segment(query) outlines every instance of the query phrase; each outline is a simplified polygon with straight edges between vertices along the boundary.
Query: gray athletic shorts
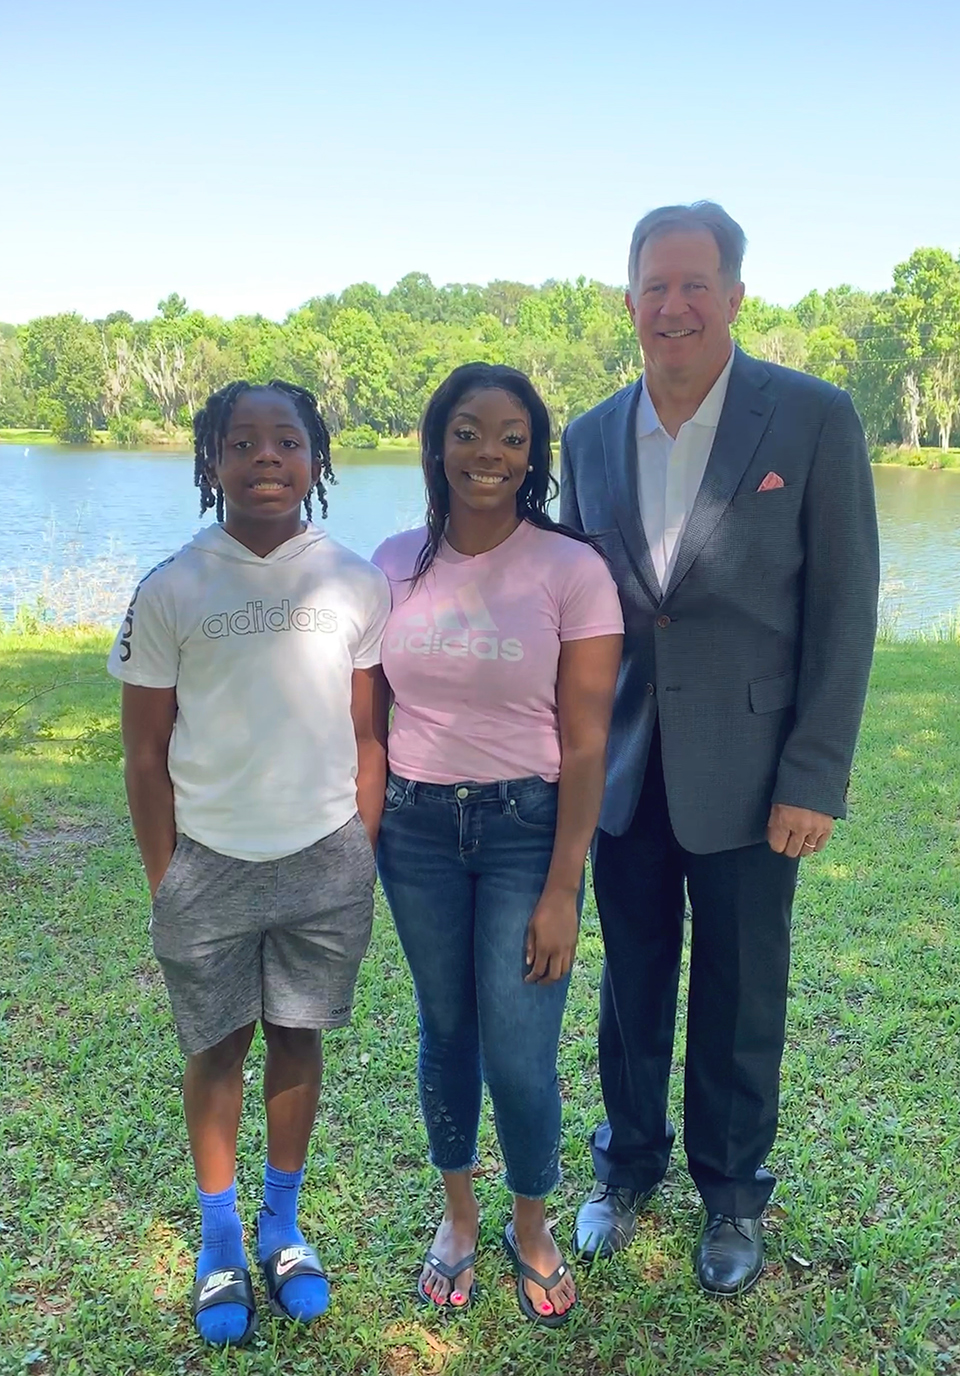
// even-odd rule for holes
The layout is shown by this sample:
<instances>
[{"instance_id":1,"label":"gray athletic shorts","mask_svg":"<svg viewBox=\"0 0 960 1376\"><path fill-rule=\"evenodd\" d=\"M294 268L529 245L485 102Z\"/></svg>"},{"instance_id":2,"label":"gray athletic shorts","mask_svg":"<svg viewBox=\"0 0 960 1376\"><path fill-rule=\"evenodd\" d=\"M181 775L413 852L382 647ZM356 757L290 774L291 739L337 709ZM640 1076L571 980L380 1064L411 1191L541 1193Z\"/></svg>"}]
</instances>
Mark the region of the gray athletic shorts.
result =
<instances>
[{"instance_id":1,"label":"gray athletic shorts","mask_svg":"<svg viewBox=\"0 0 960 1376\"><path fill-rule=\"evenodd\" d=\"M356 814L346 825L302 851L276 861L252 862L224 856L181 834L169 866L155 895L150 929L153 945L170 996L181 1051L188 1056L210 1048L239 1028L261 1019L283 1027L314 1029L338 1028L350 1022L355 979L371 935L375 862L364 826Z\"/></svg>"}]
</instances>

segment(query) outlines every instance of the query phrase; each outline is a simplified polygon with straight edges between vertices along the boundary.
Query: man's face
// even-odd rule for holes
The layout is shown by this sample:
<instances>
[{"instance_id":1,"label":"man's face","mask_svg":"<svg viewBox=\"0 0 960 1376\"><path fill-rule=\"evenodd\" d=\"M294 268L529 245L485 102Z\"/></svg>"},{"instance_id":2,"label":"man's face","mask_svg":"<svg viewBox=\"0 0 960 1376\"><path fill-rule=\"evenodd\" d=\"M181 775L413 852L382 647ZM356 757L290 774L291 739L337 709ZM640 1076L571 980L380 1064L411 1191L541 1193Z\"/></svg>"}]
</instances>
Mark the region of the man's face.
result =
<instances>
[{"instance_id":1,"label":"man's face","mask_svg":"<svg viewBox=\"0 0 960 1376\"><path fill-rule=\"evenodd\" d=\"M709 230L675 231L645 242L637 266L636 302L628 291L625 299L644 357L646 369L668 381L680 383L712 380L723 367L731 347L730 326L736 317L744 292L743 283L730 283L721 273L719 248Z\"/></svg>"}]
</instances>

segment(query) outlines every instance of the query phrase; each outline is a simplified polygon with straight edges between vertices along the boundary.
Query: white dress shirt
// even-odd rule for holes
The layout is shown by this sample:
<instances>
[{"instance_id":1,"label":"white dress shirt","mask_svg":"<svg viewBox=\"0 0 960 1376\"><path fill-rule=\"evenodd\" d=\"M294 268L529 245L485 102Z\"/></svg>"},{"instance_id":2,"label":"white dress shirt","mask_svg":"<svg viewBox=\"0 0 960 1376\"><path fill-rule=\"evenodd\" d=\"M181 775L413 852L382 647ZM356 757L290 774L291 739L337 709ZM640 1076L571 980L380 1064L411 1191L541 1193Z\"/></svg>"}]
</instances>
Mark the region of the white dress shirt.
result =
<instances>
[{"instance_id":1,"label":"white dress shirt","mask_svg":"<svg viewBox=\"0 0 960 1376\"><path fill-rule=\"evenodd\" d=\"M642 383L636 418L639 506L645 534L661 589L665 590L672 572L679 541L700 487L712 447L727 391L734 355L732 348L728 362L692 418L681 426L675 439L663 428L647 389Z\"/></svg>"}]
</instances>

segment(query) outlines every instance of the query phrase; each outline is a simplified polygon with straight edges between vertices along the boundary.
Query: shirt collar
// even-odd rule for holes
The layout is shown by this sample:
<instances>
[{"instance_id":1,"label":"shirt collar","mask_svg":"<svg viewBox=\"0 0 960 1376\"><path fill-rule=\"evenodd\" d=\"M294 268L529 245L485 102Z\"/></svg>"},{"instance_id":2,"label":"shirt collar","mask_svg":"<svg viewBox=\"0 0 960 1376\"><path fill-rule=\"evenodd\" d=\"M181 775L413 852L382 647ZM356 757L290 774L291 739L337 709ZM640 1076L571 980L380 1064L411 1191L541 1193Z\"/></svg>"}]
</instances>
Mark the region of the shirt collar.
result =
<instances>
[{"instance_id":1,"label":"shirt collar","mask_svg":"<svg viewBox=\"0 0 960 1376\"><path fill-rule=\"evenodd\" d=\"M731 347L730 355L721 373L693 416L687 423L714 429L717 427L725 400L735 355L735 348ZM637 414L637 436L643 437L653 434L663 428L648 391L641 378L641 389Z\"/></svg>"},{"instance_id":2,"label":"shirt collar","mask_svg":"<svg viewBox=\"0 0 960 1376\"><path fill-rule=\"evenodd\" d=\"M655 434L662 426L648 391L641 380L641 390L638 404L636 430L638 438L644 437Z\"/></svg>"}]
</instances>

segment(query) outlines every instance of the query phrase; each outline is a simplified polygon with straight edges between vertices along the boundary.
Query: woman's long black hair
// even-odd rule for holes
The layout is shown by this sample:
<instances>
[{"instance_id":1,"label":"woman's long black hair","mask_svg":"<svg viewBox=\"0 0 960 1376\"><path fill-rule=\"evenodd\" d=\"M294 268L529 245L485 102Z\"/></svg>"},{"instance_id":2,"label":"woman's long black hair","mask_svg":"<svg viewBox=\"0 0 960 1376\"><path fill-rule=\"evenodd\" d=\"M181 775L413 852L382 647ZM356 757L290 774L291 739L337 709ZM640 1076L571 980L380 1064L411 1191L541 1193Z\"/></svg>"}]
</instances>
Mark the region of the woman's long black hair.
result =
<instances>
[{"instance_id":1,"label":"woman's long black hair","mask_svg":"<svg viewBox=\"0 0 960 1376\"><path fill-rule=\"evenodd\" d=\"M547 506L558 495L559 487L553 475L549 416L546 406L528 377L520 371L507 366L476 362L457 367L434 392L425 410L421 424L421 456L427 496L427 538L418 555L412 579L414 584L425 575L435 560L443 538L450 509L449 486L443 465L445 436L449 418L465 395L485 390L502 390L517 400L529 416L531 436L528 462L532 466L516 495L518 517L541 529L555 532L589 545L602 554L595 542L584 534L553 520L547 513Z\"/></svg>"}]
</instances>

